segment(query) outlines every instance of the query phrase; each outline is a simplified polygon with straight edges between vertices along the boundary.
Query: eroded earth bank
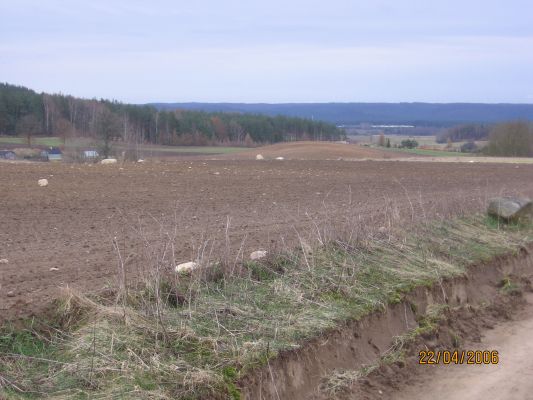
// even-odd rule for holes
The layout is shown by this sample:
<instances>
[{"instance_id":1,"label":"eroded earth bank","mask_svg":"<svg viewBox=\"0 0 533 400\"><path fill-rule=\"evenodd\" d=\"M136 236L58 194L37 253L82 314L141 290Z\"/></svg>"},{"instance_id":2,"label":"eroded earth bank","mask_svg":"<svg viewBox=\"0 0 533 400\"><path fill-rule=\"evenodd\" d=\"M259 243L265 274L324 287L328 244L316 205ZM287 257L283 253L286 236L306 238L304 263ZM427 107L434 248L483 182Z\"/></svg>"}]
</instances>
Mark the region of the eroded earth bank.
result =
<instances>
[{"instance_id":1,"label":"eroded earth bank","mask_svg":"<svg viewBox=\"0 0 533 400\"><path fill-rule=\"evenodd\" d=\"M392 399L404 400L441 399L533 399L533 334L533 294L531 284L533 276L533 257L531 253L533 246L520 250L519 254L496 258L490 262L470 267L467 276L445 280L428 288L418 288L400 303L389 307L381 313L375 313L358 322L350 323L316 340L297 351L284 354L270 362L268 366L243 382L245 398L250 399ZM476 365L419 365L419 350L452 350L498 350L499 358L498 364Z\"/></svg>"}]
</instances>

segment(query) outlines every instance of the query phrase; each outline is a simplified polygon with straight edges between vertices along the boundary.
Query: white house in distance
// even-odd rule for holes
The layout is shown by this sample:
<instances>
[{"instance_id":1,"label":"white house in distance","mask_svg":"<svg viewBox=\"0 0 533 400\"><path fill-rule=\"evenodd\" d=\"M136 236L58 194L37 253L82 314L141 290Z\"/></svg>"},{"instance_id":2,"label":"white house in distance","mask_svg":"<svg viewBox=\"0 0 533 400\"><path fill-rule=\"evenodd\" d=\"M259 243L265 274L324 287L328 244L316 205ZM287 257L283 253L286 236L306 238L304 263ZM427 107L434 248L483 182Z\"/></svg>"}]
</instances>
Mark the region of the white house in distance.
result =
<instances>
[{"instance_id":1,"label":"white house in distance","mask_svg":"<svg viewBox=\"0 0 533 400\"><path fill-rule=\"evenodd\" d=\"M95 150L84 150L82 154L83 158L88 159L95 159L99 157L99 153Z\"/></svg>"}]
</instances>

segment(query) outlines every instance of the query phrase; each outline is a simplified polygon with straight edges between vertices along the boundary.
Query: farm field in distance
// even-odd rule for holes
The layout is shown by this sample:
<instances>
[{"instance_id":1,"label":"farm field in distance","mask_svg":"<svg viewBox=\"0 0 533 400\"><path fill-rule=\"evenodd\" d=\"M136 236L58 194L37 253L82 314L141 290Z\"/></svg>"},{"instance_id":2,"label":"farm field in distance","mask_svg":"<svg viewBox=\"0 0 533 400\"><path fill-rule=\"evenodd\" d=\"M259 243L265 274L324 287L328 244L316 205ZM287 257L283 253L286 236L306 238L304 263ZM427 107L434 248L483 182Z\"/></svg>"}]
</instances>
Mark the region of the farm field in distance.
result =
<instances>
[{"instance_id":1,"label":"farm field in distance","mask_svg":"<svg viewBox=\"0 0 533 400\"><path fill-rule=\"evenodd\" d=\"M242 147L220 146L168 146L148 144L141 144L139 147L143 154L150 157L167 157L189 155L229 154L247 149ZM64 144L62 138L56 137L45 137L37 136L32 139L32 146L43 147L61 147L68 151L75 151L79 149L99 149L99 144L93 140L88 138L68 138ZM0 149L4 148L8 149L13 148L23 148L27 147L27 140L25 137L11 136L0 136ZM124 149L124 144L118 142L114 147L118 153Z\"/></svg>"},{"instance_id":2,"label":"farm field in distance","mask_svg":"<svg viewBox=\"0 0 533 400\"><path fill-rule=\"evenodd\" d=\"M28 140L24 137L14 136L0 136L0 147L5 147L6 145L12 147L17 147L26 146ZM32 139L32 145L44 146L48 147L59 146L63 144L63 141L58 137L36 137Z\"/></svg>"},{"instance_id":3,"label":"farm field in distance","mask_svg":"<svg viewBox=\"0 0 533 400\"><path fill-rule=\"evenodd\" d=\"M437 143L435 135L422 135L385 134L384 137L389 140L392 147L387 149L389 151L406 153L426 156L441 157L471 157L475 154L467 153L463 153L459 151L462 145L468 141L456 141L450 144L451 148L448 148L448 143ZM376 146L379 141L380 135L372 134L374 135L360 135L350 136L350 139L360 144ZM398 147L403 140L413 139L418 143L419 147L413 149L401 148ZM476 140L476 144L481 147L485 146L488 142L485 140Z\"/></svg>"},{"instance_id":4,"label":"farm field in distance","mask_svg":"<svg viewBox=\"0 0 533 400\"><path fill-rule=\"evenodd\" d=\"M183 262L195 259L200 252L218 255L230 248L233 253L246 257L254 250L294 245L293 232L306 230L312 219L341 219L355 210L361 224L371 223L369 215L385 212L390 203L405 211L420 213L439 211L481 211L489 197L503 193L533 197L533 165L370 161L302 160L211 160L207 158L112 165L29 163L0 163L2 226L0 233L1 257L10 261L2 267L0 278L0 315L4 318L24 318L39 312L57 295L59 286L71 286L85 291L102 289L116 281L118 257L112 243L116 236L124 252L121 256L133 270L138 267L134 250L140 241L139 226L146 237L156 236L160 226L176 222L177 232L176 261ZM49 186L40 188L37 179L48 178Z\"/></svg>"}]
</instances>

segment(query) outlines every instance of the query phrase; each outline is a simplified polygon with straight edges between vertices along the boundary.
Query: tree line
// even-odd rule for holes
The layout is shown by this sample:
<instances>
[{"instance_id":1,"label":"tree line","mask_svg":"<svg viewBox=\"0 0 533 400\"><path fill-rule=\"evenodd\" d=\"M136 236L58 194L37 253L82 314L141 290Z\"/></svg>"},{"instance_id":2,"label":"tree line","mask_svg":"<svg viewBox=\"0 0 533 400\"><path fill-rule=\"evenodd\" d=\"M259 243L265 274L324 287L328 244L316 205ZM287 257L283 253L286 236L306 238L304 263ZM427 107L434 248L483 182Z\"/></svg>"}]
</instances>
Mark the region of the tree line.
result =
<instances>
[{"instance_id":1,"label":"tree line","mask_svg":"<svg viewBox=\"0 0 533 400\"><path fill-rule=\"evenodd\" d=\"M272 116L232 113L179 110L160 111L153 106L128 104L102 99L81 99L69 95L40 93L24 87L0 83L0 135L9 135L34 136L38 135L66 137L101 137L105 140L120 140L167 145L212 145L217 144L248 145L296 140L336 140L344 137L344 133L334 125L320 121L284 116Z\"/></svg>"},{"instance_id":2,"label":"tree line","mask_svg":"<svg viewBox=\"0 0 533 400\"><path fill-rule=\"evenodd\" d=\"M436 139L437 143L445 143L450 142L466 141L487 140L491 130L493 126L489 124L462 124L446 129L442 131L437 134Z\"/></svg>"},{"instance_id":3,"label":"tree line","mask_svg":"<svg viewBox=\"0 0 533 400\"><path fill-rule=\"evenodd\" d=\"M461 151L470 152L479 151L487 155L496 156L527 157L533 157L533 123L526 121L509 121L502 123L493 125L479 124L473 124L461 125L450 128L437 136L437 142L442 143L450 142L467 141L461 147ZM486 146L482 148L478 147L475 142L480 140L488 142Z\"/></svg>"}]
</instances>

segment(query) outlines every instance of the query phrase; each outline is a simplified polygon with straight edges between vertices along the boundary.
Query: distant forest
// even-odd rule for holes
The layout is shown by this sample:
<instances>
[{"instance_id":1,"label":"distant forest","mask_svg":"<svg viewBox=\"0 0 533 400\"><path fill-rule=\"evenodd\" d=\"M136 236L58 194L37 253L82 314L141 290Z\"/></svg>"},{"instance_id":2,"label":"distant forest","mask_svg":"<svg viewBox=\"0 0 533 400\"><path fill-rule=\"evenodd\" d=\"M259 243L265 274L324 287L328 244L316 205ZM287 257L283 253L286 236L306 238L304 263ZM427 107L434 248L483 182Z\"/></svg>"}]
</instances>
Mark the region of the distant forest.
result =
<instances>
[{"instance_id":1,"label":"distant forest","mask_svg":"<svg viewBox=\"0 0 533 400\"><path fill-rule=\"evenodd\" d=\"M471 103L329 103L248 104L240 103L153 103L151 104L161 110L173 109L175 108L216 112L258 113L266 115L284 115L325 121L340 125L356 125L365 123L374 124L402 124L420 126L447 127L462 124L476 123L483 124L497 123L512 120L526 120L533 121L533 104L493 104Z\"/></svg>"},{"instance_id":2,"label":"distant forest","mask_svg":"<svg viewBox=\"0 0 533 400\"><path fill-rule=\"evenodd\" d=\"M250 145L257 143L271 143L289 140L335 140L344 137L344 132L332 124L324 122L285 116L269 116L254 114L247 114L182 110L172 109L160 110L153 106L125 104L114 101L76 98L70 95L39 93L24 87L0 83L0 135L14 135L33 136L40 135L66 137L75 136L96 138L105 134L105 140L120 139L132 142L140 142L169 145L208 145L217 144Z\"/></svg>"}]
</instances>

